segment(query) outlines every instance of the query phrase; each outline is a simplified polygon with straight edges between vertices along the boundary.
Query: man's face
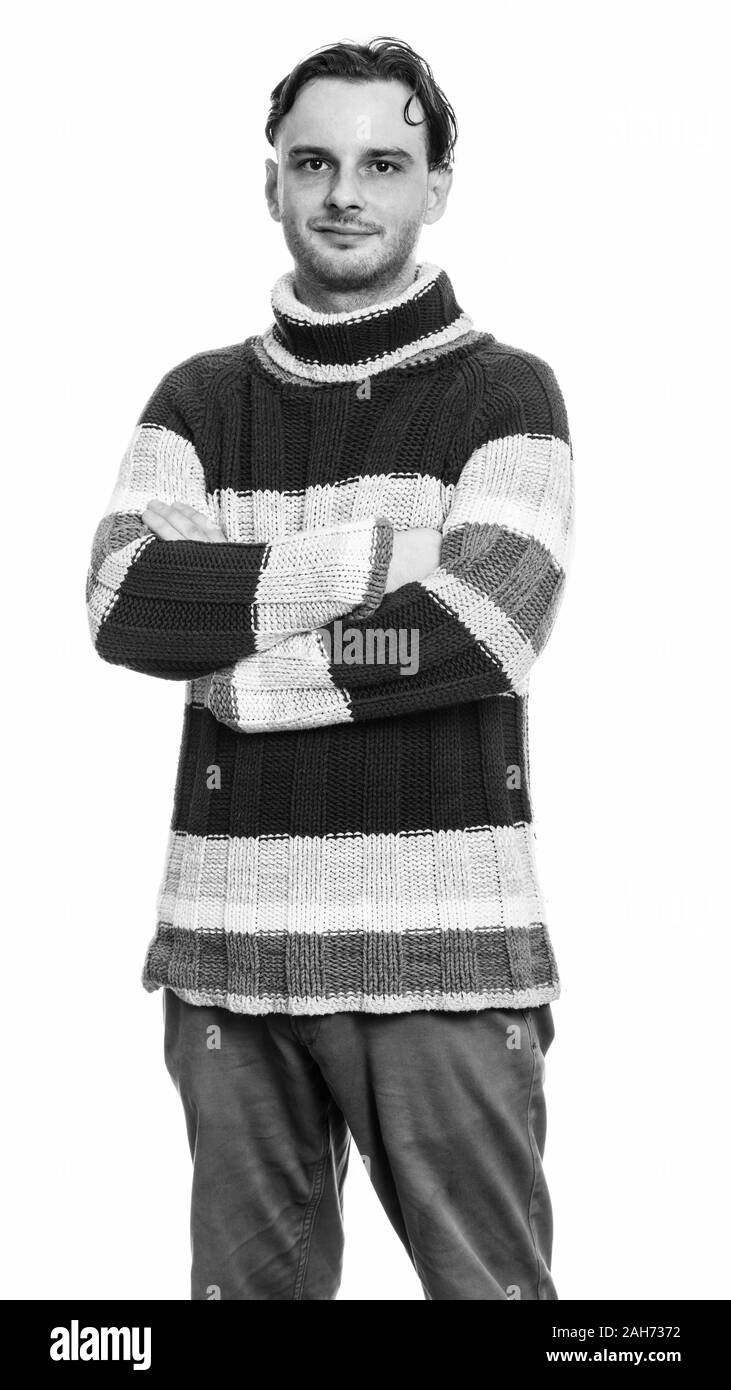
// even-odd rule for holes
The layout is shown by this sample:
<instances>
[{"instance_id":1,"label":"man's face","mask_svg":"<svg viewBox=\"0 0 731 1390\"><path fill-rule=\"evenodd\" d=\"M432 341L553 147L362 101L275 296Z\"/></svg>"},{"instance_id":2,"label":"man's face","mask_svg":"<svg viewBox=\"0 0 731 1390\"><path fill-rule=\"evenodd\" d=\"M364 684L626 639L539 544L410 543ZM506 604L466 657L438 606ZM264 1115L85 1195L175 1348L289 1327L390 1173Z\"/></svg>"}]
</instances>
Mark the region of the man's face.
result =
<instances>
[{"instance_id":1,"label":"man's face","mask_svg":"<svg viewBox=\"0 0 731 1390\"><path fill-rule=\"evenodd\" d=\"M308 278L336 292L365 287L394 278L414 253L423 224L441 217L452 174L428 169L427 124L409 125L402 115L410 90L398 81L350 82L335 78L315 78L306 83L280 124L276 136L277 163L267 159L267 198L272 216L282 223L285 240L296 266ZM411 121L423 121L423 109L415 97L408 108Z\"/></svg>"}]
</instances>

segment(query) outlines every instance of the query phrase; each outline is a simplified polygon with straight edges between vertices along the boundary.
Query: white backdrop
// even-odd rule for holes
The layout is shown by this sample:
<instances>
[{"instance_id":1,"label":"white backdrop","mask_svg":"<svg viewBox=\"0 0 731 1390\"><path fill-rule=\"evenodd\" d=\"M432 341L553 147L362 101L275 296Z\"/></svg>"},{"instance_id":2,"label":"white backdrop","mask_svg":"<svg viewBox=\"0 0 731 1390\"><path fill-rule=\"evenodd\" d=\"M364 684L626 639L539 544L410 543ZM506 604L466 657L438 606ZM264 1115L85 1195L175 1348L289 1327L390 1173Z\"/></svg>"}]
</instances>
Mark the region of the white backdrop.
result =
<instances>
[{"instance_id":1,"label":"white backdrop","mask_svg":"<svg viewBox=\"0 0 731 1390\"><path fill-rule=\"evenodd\" d=\"M108 666L92 651L83 594L92 535L138 413L165 370L194 352L240 340L270 323L269 287L292 262L264 203L265 122L271 88L304 54L325 43L388 34L405 39L430 62L459 119L454 185L445 218L423 232L418 257L442 264L476 325L547 359L567 403L576 466L577 538L569 585L551 642L535 668L531 688L531 771L539 863L563 985L547 1067L548 1135L545 1164L555 1211L554 1275L560 1299L729 1298L727 1187L729 937L726 684L729 447L723 422L728 393L729 223L723 196L729 138L721 3L437 3L253 7L223 1L37 4L6 17L3 372L5 641L3 1083L4 1298L189 1298L189 1158L181 1104L162 1062L162 994L146 995L139 979L162 868L182 720L184 687ZM421 1300L421 1288L353 1150L346 1198L347 1248L342 1300Z\"/></svg>"}]
</instances>

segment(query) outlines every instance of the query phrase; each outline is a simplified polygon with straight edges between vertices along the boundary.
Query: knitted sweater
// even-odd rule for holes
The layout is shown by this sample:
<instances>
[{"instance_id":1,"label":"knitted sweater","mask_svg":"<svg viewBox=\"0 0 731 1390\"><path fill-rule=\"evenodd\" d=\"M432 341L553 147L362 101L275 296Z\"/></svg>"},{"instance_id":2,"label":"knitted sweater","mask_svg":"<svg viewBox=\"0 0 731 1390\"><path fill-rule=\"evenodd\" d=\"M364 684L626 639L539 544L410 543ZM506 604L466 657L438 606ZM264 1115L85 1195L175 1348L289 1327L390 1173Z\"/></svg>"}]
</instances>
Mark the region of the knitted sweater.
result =
<instances>
[{"instance_id":1,"label":"knitted sweater","mask_svg":"<svg viewBox=\"0 0 731 1390\"><path fill-rule=\"evenodd\" d=\"M245 1013L393 1012L535 1006L559 997L560 983L536 867L528 762L529 673L554 624L573 547L574 488L572 447L562 393L547 362L479 330L460 308L447 273L427 261L404 292L376 306L339 313L315 313L296 298L291 270L272 289L273 322L264 334L189 357L165 374L138 419L93 542L87 582L87 609L94 648L105 661L185 684L182 734L168 845L141 982L149 992L167 985L183 999ZM395 531L415 526L442 530L440 563L426 577L384 592ZM226 543L160 540L140 519L152 497L190 503L221 527Z\"/></svg>"}]
</instances>

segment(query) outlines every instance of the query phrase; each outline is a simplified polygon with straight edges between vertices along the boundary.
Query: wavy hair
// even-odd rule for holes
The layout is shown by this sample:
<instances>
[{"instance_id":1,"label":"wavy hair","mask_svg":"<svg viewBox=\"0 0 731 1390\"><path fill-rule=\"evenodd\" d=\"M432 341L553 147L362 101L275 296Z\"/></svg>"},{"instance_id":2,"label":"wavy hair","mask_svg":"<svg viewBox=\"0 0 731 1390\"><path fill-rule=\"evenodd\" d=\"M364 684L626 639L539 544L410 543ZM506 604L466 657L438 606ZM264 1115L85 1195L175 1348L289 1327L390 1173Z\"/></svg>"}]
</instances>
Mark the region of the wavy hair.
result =
<instances>
[{"instance_id":1,"label":"wavy hair","mask_svg":"<svg viewBox=\"0 0 731 1390\"><path fill-rule=\"evenodd\" d=\"M421 102L427 127L428 165L430 170L451 168L458 131L454 110L435 80L430 65L404 41L389 36L379 36L364 44L346 41L322 47L303 59L276 85L271 94L271 105L265 128L266 138L273 147L278 125L292 106L301 87L312 78L326 77L357 81L397 80L406 84L412 92L404 106L404 119L409 126L423 123L409 119L409 106L415 97Z\"/></svg>"}]
</instances>

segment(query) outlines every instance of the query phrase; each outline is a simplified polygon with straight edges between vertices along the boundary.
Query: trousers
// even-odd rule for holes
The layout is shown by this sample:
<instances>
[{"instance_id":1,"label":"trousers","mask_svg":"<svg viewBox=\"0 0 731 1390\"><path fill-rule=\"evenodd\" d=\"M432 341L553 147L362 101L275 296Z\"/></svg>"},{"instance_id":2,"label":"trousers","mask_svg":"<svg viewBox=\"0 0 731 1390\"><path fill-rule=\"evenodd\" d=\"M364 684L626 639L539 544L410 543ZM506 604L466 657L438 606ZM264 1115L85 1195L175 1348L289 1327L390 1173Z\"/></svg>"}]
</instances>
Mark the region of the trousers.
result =
<instances>
[{"instance_id":1,"label":"trousers","mask_svg":"<svg viewBox=\"0 0 731 1390\"><path fill-rule=\"evenodd\" d=\"M344 1189L352 1137L379 1199L416 1272L426 1300L557 1300L550 1269L553 1229L551 1202L543 1166L546 1133L545 1056L555 1033L550 1003L524 1010L489 1008L467 1012L427 1011L381 1015L353 1012L301 1016L237 1014L223 1008L188 1004L166 986L163 991L165 1065L181 1097L193 1166L190 1214L192 1300L334 1300L340 1287L344 1249Z\"/></svg>"}]
</instances>

